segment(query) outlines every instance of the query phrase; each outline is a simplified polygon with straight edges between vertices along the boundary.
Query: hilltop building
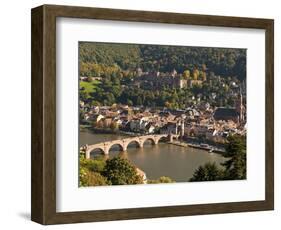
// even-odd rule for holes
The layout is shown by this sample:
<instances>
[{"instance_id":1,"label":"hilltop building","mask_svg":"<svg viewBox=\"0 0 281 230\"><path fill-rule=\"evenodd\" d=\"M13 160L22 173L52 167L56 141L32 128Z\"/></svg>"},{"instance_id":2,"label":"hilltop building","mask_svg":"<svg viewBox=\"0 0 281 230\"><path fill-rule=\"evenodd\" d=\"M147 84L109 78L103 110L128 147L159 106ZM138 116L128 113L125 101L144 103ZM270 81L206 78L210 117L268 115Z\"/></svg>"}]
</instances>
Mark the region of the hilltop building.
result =
<instances>
[{"instance_id":1,"label":"hilltop building","mask_svg":"<svg viewBox=\"0 0 281 230\"><path fill-rule=\"evenodd\" d=\"M199 79L195 79L192 77L184 77L183 74L179 74L175 69L171 72L166 73L162 73L158 71L147 72L143 72L139 67L136 71L137 75L136 79L134 81L134 85L136 85L139 87L149 88L154 89L161 89L165 87L174 88L181 88L179 89L191 87L195 85L202 85L203 82L207 80L206 73L203 74L204 77L202 77Z\"/></svg>"}]
</instances>

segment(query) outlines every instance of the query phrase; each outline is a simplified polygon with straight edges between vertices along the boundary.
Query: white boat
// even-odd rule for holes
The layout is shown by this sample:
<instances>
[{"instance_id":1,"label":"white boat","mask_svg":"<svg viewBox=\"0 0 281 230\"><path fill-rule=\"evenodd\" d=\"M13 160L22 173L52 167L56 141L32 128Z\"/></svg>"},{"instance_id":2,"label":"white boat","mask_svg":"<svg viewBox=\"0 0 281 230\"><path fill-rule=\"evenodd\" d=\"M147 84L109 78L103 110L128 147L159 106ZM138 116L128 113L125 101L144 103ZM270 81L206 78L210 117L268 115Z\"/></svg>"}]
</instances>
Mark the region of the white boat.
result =
<instances>
[{"instance_id":1,"label":"white boat","mask_svg":"<svg viewBox=\"0 0 281 230\"><path fill-rule=\"evenodd\" d=\"M200 147L207 148L209 148L209 145L207 144L200 144Z\"/></svg>"}]
</instances>

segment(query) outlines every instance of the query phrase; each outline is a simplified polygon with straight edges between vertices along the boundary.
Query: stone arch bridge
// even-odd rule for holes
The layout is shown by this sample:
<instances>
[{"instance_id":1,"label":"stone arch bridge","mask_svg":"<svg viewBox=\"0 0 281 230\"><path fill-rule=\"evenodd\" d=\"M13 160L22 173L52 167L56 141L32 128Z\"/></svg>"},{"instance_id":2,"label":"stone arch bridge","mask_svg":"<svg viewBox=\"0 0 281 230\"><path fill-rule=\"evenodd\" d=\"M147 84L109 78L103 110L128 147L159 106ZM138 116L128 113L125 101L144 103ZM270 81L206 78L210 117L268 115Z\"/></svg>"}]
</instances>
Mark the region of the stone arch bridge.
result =
<instances>
[{"instance_id":1,"label":"stone arch bridge","mask_svg":"<svg viewBox=\"0 0 281 230\"><path fill-rule=\"evenodd\" d=\"M112 146L117 145L121 148L121 151L126 151L129 144L135 142L133 143L137 143L138 147L142 148L144 144L147 140L151 140L154 145L157 145L160 140L160 139L164 138L168 139L169 142L172 142L174 138L178 139L179 135L171 134L158 134L154 135L148 135L132 137L116 140L103 142L91 145L86 145L82 148L84 148L86 152L86 159L89 159L90 157L91 152L98 149L102 151L105 155L109 154L109 152L112 147Z\"/></svg>"}]
</instances>

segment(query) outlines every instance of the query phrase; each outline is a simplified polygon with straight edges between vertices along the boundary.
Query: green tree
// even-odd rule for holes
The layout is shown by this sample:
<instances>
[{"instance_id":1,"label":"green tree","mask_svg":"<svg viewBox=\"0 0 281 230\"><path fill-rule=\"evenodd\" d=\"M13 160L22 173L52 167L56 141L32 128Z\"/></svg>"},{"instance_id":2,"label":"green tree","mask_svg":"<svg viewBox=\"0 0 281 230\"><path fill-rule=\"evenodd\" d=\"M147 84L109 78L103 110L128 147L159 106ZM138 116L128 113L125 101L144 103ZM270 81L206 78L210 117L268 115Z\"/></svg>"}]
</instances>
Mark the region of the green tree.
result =
<instances>
[{"instance_id":1,"label":"green tree","mask_svg":"<svg viewBox=\"0 0 281 230\"><path fill-rule=\"evenodd\" d=\"M128 99L127 100L127 104L130 106L134 105L133 104L132 100Z\"/></svg>"},{"instance_id":2,"label":"green tree","mask_svg":"<svg viewBox=\"0 0 281 230\"><path fill-rule=\"evenodd\" d=\"M221 164L224 168L219 170L215 163L208 163L203 166L199 166L194 173L190 181L201 181L224 180L237 180L246 179L246 137L237 134L228 137L228 143L226 148L226 152L224 153L224 157L229 158L225 162Z\"/></svg>"},{"instance_id":3,"label":"green tree","mask_svg":"<svg viewBox=\"0 0 281 230\"><path fill-rule=\"evenodd\" d=\"M189 181L191 182L198 181L212 181L219 180L223 179L223 170L218 168L219 167L215 164L217 163L211 163L209 162L202 166L199 166L198 169L196 169L192 177Z\"/></svg>"},{"instance_id":4,"label":"green tree","mask_svg":"<svg viewBox=\"0 0 281 230\"><path fill-rule=\"evenodd\" d=\"M80 155L79 163L81 168L84 168L90 171L95 172L102 172L106 164L105 159L101 157L101 158L90 159L86 159L85 157L85 153L83 152L81 152Z\"/></svg>"},{"instance_id":5,"label":"green tree","mask_svg":"<svg viewBox=\"0 0 281 230\"><path fill-rule=\"evenodd\" d=\"M93 100L91 102L91 106L100 106L100 102Z\"/></svg>"},{"instance_id":6,"label":"green tree","mask_svg":"<svg viewBox=\"0 0 281 230\"><path fill-rule=\"evenodd\" d=\"M193 79L195 80L199 80L198 79L200 73L198 69L196 67L193 71L192 76L193 74Z\"/></svg>"},{"instance_id":7,"label":"green tree","mask_svg":"<svg viewBox=\"0 0 281 230\"><path fill-rule=\"evenodd\" d=\"M80 167L79 181L79 185L82 186L95 186L106 185L110 184L105 177L103 177L100 173L94 172L92 172L87 169L82 167L81 169Z\"/></svg>"},{"instance_id":8,"label":"green tree","mask_svg":"<svg viewBox=\"0 0 281 230\"><path fill-rule=\"evenodd\" d=\"M224 157L231 158L222 164L226 169L225 178L228 179L246 179L246 138L245 136L237 135L233 135L228 137L228 144L226 148L226 153L225 151Z\"/></svg>"},{"instance_id":9,"label":"green tree","mask_svg":"<svg viewBox=\"0 0 281 230\"><path fill-rule=\"evenodd\" d=\"M183 73L183 77L186 79L189 79L190 77L190 71L189 70L185 70Z\"/></svg>"},{"instance_id":10,"label":"green tree","mask_svg":"<svg viewBox=\"0 0 281 230\"><path fill-rule=\"evenodd\" d=\"M143 182L142 177L138 174L135 166L131 164L129 160L119 157L114 157L114 158L106 160L106 165L102 173L103 176L107 178L107 180L111 182L112 185L119 185L138 184L142 184Z\"/></svg>"},{"instance_id":11,"label":"green tree","mask_svg":"<svg viewBox=\"0 0 281 230\"><path fill-rule=\"evenodd\" d=\"M105 185L109 185L110 183L107 179L100 174L100 172L104 170L105 165L105 161L103 158L95 159L86 159L85 156L85 151L80 151L79 158L79 186L94 186Z\"/></svg>"},{"instance_id":12,"label":"green tree","mask_svg":"<svg viewBox=\"0 0 281 230\"><path fill-rule=\"evenodd\" d=\"M140 95L138 95L137 98L137 105L142 105L143 103L142 99Z\"/></svg>"},{"instance_id":13,"label":"green tree","mask_svg":"<svg viewBox=\"0 0 281 230\"><path fill-rule=\"evenodd\" d=\"M148 180L147 183L150 184L167 183L174 183L176 182L169 177L165 176L161 176L161 177L155 180Z\"/></svg>"}]
</instances>

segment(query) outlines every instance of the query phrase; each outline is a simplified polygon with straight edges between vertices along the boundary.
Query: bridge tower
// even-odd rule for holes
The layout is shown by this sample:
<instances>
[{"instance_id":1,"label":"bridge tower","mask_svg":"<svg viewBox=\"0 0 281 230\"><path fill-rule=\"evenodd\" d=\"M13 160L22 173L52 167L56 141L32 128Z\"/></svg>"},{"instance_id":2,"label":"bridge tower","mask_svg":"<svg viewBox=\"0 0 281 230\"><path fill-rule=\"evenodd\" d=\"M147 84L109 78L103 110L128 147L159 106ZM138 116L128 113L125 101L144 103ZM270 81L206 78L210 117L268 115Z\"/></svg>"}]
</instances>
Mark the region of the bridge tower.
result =
<instances>
[{"instance_id":1,"label":"bridge tower","mask_svg":"<svg viewBox=\"0 0 281 230\"><path fill-rule=\"evenodd\" d=\"M186 115L184 114L181 115L180 126L180 137L182 138L184 136L185 132L185 123Z\"/></svg>"},{"instance_id":2,"label":"bridge tower","mask_svg":"<svg viewBox=\"0 0 281 230\"><path fill-rule=\"evenodd\" d=\"M184 135L184 127L185 129L184 124L184 120L181 120L180 125L180 137L183 137Z\"/></svg>"},{"instance_id":3,"label":"bridge tower","mask_svg":"<svg viewBox=\"0 0 281 230\"><path fill-rule=\"evenodd\" d=\"M173 137L172 133L169 133L168 138L169 136L169 142L173 142Z\"/></svg>"}]
</instances>

